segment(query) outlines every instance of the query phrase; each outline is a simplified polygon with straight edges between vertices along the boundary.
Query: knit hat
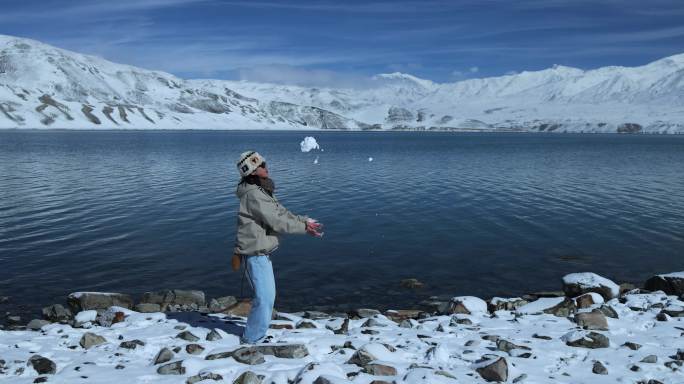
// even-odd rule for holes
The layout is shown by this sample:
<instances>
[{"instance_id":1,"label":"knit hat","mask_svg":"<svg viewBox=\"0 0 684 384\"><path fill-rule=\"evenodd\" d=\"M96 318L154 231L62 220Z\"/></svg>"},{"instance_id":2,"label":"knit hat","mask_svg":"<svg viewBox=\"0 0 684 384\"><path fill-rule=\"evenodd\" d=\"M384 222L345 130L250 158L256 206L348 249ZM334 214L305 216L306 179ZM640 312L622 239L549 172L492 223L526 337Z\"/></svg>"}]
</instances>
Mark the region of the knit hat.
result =
<instances>
[{"instance_id":1,"label":"knit hat","mask_svg":"<svg viewBox=\"0 0 684 384\"><path fill-rule=\"evenodd\" d=\"M237 163L237 167L241 177L244 177L249 175L257 169L259 165L266 161L265 159L255 151L246 151L241 154L239 159Z\"/></svg>"}]
</instances>

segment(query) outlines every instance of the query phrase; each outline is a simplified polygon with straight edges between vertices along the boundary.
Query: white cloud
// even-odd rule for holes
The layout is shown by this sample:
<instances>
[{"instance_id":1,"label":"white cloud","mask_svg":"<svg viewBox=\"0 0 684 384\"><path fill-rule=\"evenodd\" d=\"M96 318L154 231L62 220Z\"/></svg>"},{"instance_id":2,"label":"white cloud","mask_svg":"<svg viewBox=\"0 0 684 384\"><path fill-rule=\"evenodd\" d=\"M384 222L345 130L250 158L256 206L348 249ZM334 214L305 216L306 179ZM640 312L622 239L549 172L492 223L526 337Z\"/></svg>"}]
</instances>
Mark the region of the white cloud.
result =
<instances>
[{"instance_id":1,"label":"white cloud","mask_svg":"<svg viewBox=\"0 0 684 384\"><path fill-rule=\"evenodd\" d=\"M469 72L471 73L475 73L479 72L479 67L475 66L473 66L469 68Z\"/></svg>"},{"instance_id":2,"label":"white cloud","mask_svg":"<svg viewBox=\"0 0 684 384\"><path fill-rule=\"evenodd\" d=\"M260 82L292 85L325 87L346 88L366 88L371 86L372 79L366 76L319 69L308 69L299 67L284 65L264 65L247 68L238 69L238 73L240 80L245 80L255 82Z\"/></svg>"}]
</instances>

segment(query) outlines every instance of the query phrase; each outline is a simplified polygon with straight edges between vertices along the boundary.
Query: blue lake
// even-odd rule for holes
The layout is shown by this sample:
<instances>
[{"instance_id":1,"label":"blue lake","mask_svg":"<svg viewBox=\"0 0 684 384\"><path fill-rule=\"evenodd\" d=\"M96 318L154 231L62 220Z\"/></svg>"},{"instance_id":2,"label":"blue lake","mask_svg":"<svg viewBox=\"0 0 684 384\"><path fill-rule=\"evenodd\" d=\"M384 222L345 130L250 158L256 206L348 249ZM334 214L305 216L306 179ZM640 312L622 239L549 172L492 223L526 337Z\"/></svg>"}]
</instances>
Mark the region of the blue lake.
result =
<instances>
[{"instance_id":1,"label":"blue lake","mask_svg":"<svg viewBox=\"0 0 684 384\"><path fill-rule=\"evenodd\" d=\"M325 226L324 238L286 237L273 257L278 289L277 308L289 310L317 307L410 307L429 295L516 295L539 290L559 290L562 274L591 270L617 282L641 282L653 274L684 270L684 136L375 132L111 131L106 132L2 131L0 137L0 294L29 309L62 301L69 292L78 290L127 292L135 295L151 290L170 288L203 289L209 296L240 295L241 275L230 270L230 257L233 248L237 201L234 191L238 178L234 163L242 150L255 149L266 157L281 202L292 211L319 219ZM412 277L422 280L427 286L418 292L399 288L399 280ZM324 151L300 152L299 142L306 136L314 136Z\"/></svg>"}]
</instances>

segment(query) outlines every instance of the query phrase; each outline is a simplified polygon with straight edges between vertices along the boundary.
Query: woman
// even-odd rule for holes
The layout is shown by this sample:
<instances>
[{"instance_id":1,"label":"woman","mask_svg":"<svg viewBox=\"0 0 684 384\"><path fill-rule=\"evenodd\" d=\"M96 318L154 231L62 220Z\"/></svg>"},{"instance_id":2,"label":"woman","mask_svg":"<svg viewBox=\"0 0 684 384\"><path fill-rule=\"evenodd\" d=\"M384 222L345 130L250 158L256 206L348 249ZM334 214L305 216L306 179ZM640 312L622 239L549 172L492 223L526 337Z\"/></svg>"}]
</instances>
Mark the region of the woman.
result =
<instances>
[{"instance_id":1,"label":"woman","mask_svg":"<svg viewBox=\"0 0 684 384\"><path fill-rule=\"evenodd\" d=\"M242 179L237 187L236 194L240 201L238 213L237 234L235 253L245 260L248 277L254 290L254 296L250 312L242 339L244 343L258 343L265 335L271 319L275 295L275 283L270 255L278 246L278 234L308 234L320 238L322 225L310 218L293 214L280 204L274 195L275 186L271 179L264 158L254 151L248 151L241 154L237 167Z\"/></svg>"}]
</instances>

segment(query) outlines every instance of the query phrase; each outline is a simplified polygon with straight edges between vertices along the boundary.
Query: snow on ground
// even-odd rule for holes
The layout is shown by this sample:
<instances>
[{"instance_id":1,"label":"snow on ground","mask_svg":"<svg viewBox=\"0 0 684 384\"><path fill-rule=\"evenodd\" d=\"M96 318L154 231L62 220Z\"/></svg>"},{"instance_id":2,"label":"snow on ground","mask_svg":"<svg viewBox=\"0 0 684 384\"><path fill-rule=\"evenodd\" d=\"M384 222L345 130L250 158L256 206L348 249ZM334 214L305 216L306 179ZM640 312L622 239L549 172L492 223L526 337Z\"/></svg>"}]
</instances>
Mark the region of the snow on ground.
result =
<instances>
[{"instance_id":1,"label":"snow on ground","mask_svg":"<svg viewBox=\"0 0 684 384\"><path fill-rule=\"evenodd\" d=\"M280 329L269 329L271 340L254 348L264 352L261 359L250 349L234 352L240 348L238 337L219 330L212 333L212 329L181 323L162 313L142 313L116 308L124 313L126 319L109 327L95 326L85 329L59 324L48 324L39 331L0 331L0 383L33 383L40 375L50 383L190 383L205 379L204 383L233 383L239 376L246 383L247 370L263 378L263 383L350 383L367 384L377 380L400 383L484 383L482 368L495 363L507 369L506 382L533 383L646 383L683 383L684 377L680 365L684 360L684 318L665 316L661 313L662 308L681 309L684 305L677 297L657 292L648 294L628 294L606 303L620 318L607 317L608 331L582 331L572 319L541 313L541 309L556 305L560 299L540 299L514 311L475 311L471 314L429 316L397 323L382 315L357 319L337 317L304 320L303 313L290 314L280 313L274 323ZM39 375L28 361L35 354L47 358L56 364L56 373ZM566 344L596 341L596 333L608 337L608 347L591 348ZM79 343L87 332L103 337L103 343L86 349ZM174 350L166 362L154 365L154 361L163 348ZM479 308L481 303L475 298L459 298L469 306ZM193 341L177 338L184 331L184 337ZM91 314L82 314L83 319L90 318ZM210 315L221 319L226 315Z\"/></svg>"}]
</instances>

